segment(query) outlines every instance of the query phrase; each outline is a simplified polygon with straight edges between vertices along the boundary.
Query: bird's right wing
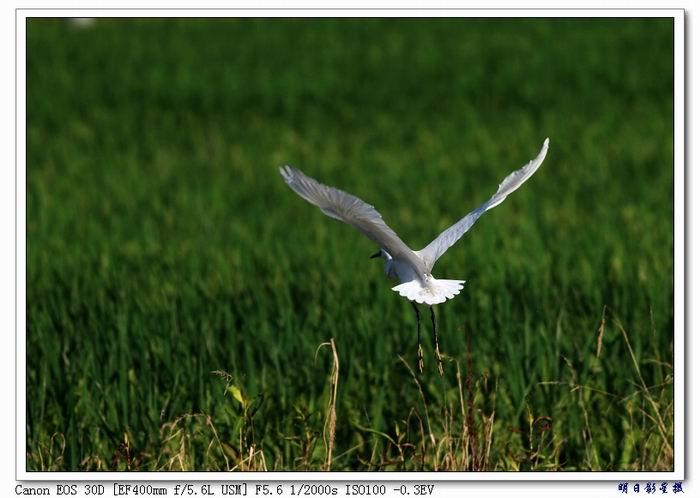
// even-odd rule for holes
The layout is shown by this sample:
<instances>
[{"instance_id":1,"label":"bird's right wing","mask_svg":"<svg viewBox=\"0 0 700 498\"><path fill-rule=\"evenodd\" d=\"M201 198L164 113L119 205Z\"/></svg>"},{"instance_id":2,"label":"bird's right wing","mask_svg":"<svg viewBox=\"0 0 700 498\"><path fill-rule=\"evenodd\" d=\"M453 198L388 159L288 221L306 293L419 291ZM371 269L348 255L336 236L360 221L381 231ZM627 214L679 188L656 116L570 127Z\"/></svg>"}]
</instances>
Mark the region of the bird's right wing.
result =
<instances>
[{"instance_id":1,"label":"bird's right wing","mask_svg":"<svg viewBox=\"0 0 700 498\"><path fill-rule=\"evenodd\" d=\"M500 183L496 193L490 199L474 210L443 232L427 246L418 252L430 270L438 259L443 254L467 232L483 213L503 202L508 195L519 188L537 170L544 160L548 150L549 140L547 137L538 155L524 166L510 174Z\"/></svg>"},{"instance_id":2,"label":"bird's right wing","mask_svg":"<svg viewBox=\"0 0 700 498\"><path fill-rule=\"evenodd\" d=\"M368 204L357 197L332 187L320 183L291 166L280 167L280 173L289 187L305 200L321 209L324 214L353 226L381 247L395 259L409 263L420 276L426 273L425 263L413 252L383 220L381 214Z\"/></svg>"}]
</instances>

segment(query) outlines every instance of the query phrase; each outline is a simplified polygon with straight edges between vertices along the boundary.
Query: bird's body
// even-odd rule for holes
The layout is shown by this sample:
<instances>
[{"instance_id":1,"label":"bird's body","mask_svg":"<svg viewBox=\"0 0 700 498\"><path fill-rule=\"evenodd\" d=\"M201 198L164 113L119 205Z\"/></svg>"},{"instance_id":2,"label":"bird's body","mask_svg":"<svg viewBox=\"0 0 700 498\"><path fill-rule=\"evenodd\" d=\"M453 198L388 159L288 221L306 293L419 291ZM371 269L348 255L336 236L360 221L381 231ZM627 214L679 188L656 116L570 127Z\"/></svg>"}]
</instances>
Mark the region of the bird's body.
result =
<instances>
[{"instance_id":1,"label":"bird's body","mask_svg":"<svg viewBox=\"0 0 700 498\"><path fill-rule=\"evenodd\" d=\"M394 260L389 254L382 250L379 255L385 259L384 270L386 274L389 278L396 279L403 283L421 279L424 276L420 274L409 264L400 260Z\"/></svg>"},{"instance_id":2,"label":"bird's body","mask_svg":"<svg viewBox=\"0 0 700 498\"><path fill-rule=\"evenodd\" d=\"M401 282L392 289L412 302L419 321L420 315L414 303L422 303L431 306L441 303L456 296L463 289L464 280L435 279L432 274L433 265L450 247L465 234L482 214L501 203L511 193L521 186L540 166L547 154L550 139L546 139L537 157L505 178L491 198L447 229L420 251L411 250L385 222L373 206L350 194L322 184L298 170L289 166L281 167L280 171L285 181L298 195L319 208L324 214L353 226L381 247L380 251L372 257L381 256L385 261L385 272L389 276ZM435 321L433 316L436 351L439 359ZM419 358L422 354L419 345Z\"/></svg>"},{"instance_id":3,"label":"bird's body","mask_svg":"<svg viewBox=\"0 0 700 498\"><path fill-rule=\"evenodd\" d=\"M440 303L457 295L463 287L464 281L458 280L437 280L430 274L415 268L411 263L400 259L395 259L383 249L375 256L384 258L385 262L384 268L386 275L390 278L399 280L400 284L392 289L411 301L432 305ZM422 260L421 254L413 251L415 256ZM425 265L426 271L429 266Z\"/></svg>"}]
</instances>

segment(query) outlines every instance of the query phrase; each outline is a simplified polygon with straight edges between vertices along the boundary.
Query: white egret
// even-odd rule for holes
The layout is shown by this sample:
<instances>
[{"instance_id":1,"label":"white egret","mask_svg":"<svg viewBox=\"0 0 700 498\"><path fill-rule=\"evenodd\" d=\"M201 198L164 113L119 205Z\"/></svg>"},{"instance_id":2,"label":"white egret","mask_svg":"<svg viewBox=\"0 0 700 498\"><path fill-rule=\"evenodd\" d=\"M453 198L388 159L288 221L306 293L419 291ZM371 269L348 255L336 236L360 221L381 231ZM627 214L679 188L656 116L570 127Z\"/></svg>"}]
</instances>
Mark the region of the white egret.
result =
<instances>
[{"instance_id":1,"label":"white egret","mask_svg":"<svg viewBox=\"0 0 700 498\"><path fill-rule=\"evenodd\" d=\"M506 177L491 198L440 234L436 239L419 251L412 251L385 222L373 206L352 195L335 188L324 185L291 166L280 167L280 173L289 187L305 200L321 209L327 216L344 222L354 227L380 246L380 250L372 258L381 256L385 261L384 268L387 275L401 282L392 289L411 302L417 316L418 370L423 371L423 356L420 341L420 312L415 303L424 303L430 307L436 358L441 376L443 371L439 348L435 316L432 306L457 296L463 287L464 280L435 279L430 272L437 260L466 233L483 213L503 202L508 195L520 187L541 165L548 151L549 141L548 137L536 158Z\"/></svg>"}]
</instances>

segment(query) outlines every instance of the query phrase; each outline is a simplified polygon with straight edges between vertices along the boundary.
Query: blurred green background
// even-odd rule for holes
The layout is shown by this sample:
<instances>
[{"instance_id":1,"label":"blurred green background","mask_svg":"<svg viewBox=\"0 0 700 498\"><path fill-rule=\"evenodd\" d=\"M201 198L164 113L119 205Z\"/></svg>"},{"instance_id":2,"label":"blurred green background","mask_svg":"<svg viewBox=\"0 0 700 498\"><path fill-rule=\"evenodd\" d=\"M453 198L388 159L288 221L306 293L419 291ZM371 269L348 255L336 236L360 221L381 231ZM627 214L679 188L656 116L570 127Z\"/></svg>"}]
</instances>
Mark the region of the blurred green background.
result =
<instances>
[{"instance_id":1,"label":"blurred green background","mask_svg":"<svg viewBox=\"0 0 700 498\"><path fill-rule=\"evenodd\" d=\"M27 25L27 465L30 470L284 469L383 470L668 470L673 468L673 106L673 25L671 19L572 19L327 19L103 19L83 27L62 20L30 19ZM287 163L373 204L410 247L417 249L490 196L505 176L535 156L546 136L552 142L542 169L499 207L487 213L435 266L435 277L468 280L460 296L437 308L447 375L440 379L431 351L427 307L424 311L426 372L415 377L415 323L411 305L391 290L378 261L367 259L378 248L353 229L327 217L289 191L277 169ZM337 398L331 397L332 350L319 346L334 338L338 354Z\"/></svg>"}]
</instances>

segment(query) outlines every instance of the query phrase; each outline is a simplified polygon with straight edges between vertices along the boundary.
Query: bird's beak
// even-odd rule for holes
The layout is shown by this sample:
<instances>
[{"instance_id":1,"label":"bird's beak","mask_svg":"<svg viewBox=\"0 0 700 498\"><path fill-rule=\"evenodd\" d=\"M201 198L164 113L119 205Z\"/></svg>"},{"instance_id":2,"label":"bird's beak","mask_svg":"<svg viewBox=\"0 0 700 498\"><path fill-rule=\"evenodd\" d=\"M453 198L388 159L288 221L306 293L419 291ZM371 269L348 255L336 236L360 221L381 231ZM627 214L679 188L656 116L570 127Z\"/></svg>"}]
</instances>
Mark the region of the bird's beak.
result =
<instances>
[{"instance_id":1,"label":"bird's beak","mask_svg":"<svg viewBox=\"0 0 700 498\"><path fill-rule=\"evenodd\" d=\"M370 259L376 258L381 256L381 250L376 253L370 256Z\"/></svg>"}]
</instances>

